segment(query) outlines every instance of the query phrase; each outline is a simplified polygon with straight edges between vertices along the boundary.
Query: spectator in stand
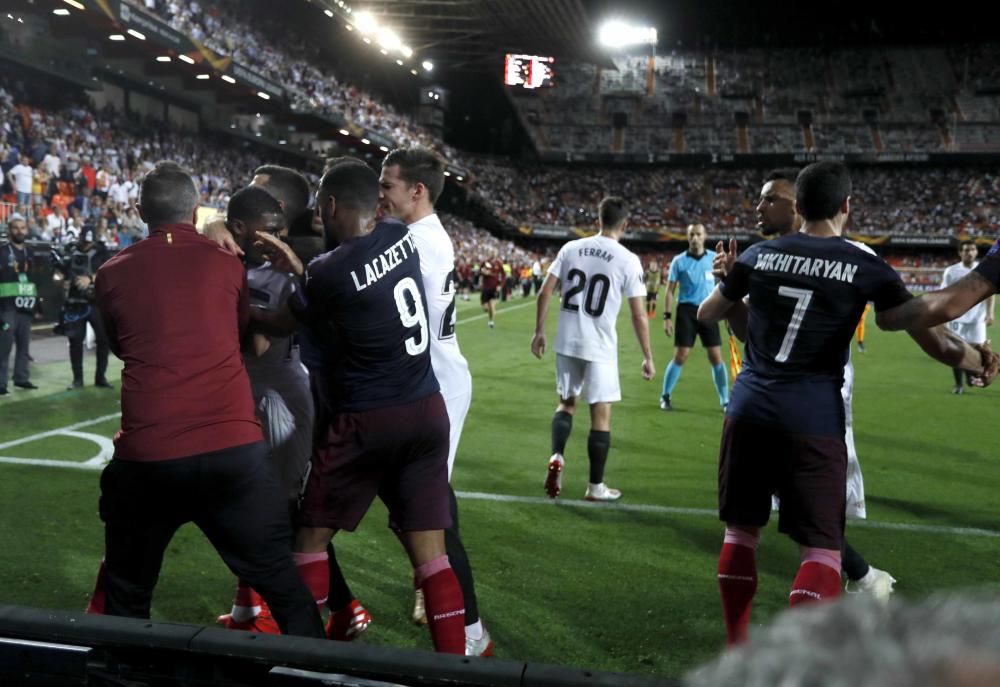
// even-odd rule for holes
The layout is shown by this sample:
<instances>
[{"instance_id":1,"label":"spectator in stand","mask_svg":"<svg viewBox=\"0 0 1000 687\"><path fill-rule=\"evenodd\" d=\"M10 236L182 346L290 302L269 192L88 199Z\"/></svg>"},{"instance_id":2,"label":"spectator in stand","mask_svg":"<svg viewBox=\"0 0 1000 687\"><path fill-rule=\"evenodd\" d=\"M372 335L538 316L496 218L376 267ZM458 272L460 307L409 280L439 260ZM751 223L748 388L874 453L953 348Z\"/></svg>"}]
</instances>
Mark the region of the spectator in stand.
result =
<instances>
[{"instance_id":1,"label":"spectator in stand","mask_svg":"<svg viewBox=\"0 0 1000 687\"><path fill-rule=\"evenodd\" d=\"M32 197L34 171L30 164L30 158L26 155L21 155L19 163L8 171L16 196L16 200L19 210L26 214L31 213L32 209L31 201Z\"/></svg>"}]
</instances>

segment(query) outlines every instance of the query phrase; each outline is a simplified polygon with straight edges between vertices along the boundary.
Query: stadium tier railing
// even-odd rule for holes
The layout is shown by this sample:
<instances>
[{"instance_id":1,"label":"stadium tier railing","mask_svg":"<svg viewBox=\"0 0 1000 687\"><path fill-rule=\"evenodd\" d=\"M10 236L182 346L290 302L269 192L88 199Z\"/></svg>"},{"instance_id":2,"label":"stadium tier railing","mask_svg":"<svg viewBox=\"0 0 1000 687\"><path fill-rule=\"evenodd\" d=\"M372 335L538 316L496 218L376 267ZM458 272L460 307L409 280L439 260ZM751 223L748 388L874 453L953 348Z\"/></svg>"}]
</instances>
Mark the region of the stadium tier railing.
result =
<instances>
[{"instance_id":1,"label":"stadium tier railing","mask_svg":"<svg viewBox=\"0 0 1000 687\"><path fill-rule=\"evenodd\" d=\"M282 685L373 686L387 687L464 685L481 687L679 687L679 681L644 676L599 672L513 660L484 659L288 636L261 635L186 624L73 613L0 604L0 684L127 685L245 687Z\"/></svg>"}]
</instances>

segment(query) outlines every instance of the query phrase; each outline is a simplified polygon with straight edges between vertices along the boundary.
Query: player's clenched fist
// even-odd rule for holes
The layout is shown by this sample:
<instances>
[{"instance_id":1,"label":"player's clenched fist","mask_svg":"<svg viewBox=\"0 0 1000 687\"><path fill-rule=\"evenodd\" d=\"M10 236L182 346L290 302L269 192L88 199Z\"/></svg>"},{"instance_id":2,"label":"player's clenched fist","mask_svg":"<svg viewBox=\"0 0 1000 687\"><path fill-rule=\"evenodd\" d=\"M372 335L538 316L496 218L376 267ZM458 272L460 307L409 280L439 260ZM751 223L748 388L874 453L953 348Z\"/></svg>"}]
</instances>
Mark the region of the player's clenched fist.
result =
<instances>
[{"instance_id":1,"label":"player's clenched fist","mask_svg":"<svg viewBox=\"0 0 1000 687\"><path fill-rule=\"evenodd\" d=\"M1000 355L992 351L991 346L991 342L988 340L981 344L975 344L972 346L979 351L982 357L982 362L984 370L982 374L975 377L972 381L973 386L984 387L989 385L1000 373Z\"/></svg>"}]
</instances>

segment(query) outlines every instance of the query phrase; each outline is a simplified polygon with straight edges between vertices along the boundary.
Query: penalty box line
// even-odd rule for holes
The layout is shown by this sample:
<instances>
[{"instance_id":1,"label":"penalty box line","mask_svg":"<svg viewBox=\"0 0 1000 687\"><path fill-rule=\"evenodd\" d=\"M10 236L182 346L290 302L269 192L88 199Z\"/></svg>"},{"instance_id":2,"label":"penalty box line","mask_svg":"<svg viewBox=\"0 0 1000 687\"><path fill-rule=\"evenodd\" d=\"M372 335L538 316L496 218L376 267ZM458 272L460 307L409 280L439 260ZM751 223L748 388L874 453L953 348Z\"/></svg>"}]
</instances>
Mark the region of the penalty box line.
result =
<instances>
[{"instance_id":1,"label":"penalty box line","mask_svg":"<svg viewBox=\"0 0 1000 687\"><path fill-rule=\"evenodd\" d=\"M463 499L569 508L600 509L623 512L635 512L694 517L717 517L717 511L710 509L675 507L646 504L612 503L599 503L580 500L569 500L468 491L456 491L456 495ZM978 528L887 522L853 519L849 521L849 527L893 531L992 538L1000 538L1000 531ZM60 428L1 443L0 450L50 437L119 418L120 412L76 423ZM1 463L94 470L102 469L104 466L80 462L40 459L0 458Z\"/></svg>"}]
</instances>

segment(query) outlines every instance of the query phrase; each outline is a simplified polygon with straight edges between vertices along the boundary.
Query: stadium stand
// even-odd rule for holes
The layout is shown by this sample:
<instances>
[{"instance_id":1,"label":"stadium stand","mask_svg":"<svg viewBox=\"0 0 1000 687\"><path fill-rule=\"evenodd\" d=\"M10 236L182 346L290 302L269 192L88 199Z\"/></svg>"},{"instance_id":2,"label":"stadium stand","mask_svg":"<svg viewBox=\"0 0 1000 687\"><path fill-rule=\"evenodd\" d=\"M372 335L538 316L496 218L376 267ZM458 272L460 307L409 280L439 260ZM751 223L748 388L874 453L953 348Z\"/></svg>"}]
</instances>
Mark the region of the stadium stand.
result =
<instances>
[{"instance_id":1,"label":"stadium stand","mask_svg":"<svg viewBox=\"0 0 1000 687\"><path fill-rule=\"evenodd\" d=\"M995 122L999 114L995 98L982 91L998 81L991 48L971 46L949 49L939 47L677 51L651 58L615 57L615 70L585 64L560 68L557 87L529 93L511 91L511 97L540 152L579 153L747 152L805 151L827 153L932 152L945 150L980 152L993 149L994 131L968 126L969 122ZM612 111L629 116L621 145L610 135ZM658 132L663 139L683 142L666 147L652 143ZM738 130L745 126L749 139L745 144ZM572 107L583 99L594 107Z\"/></svg>"}]
</instances>

